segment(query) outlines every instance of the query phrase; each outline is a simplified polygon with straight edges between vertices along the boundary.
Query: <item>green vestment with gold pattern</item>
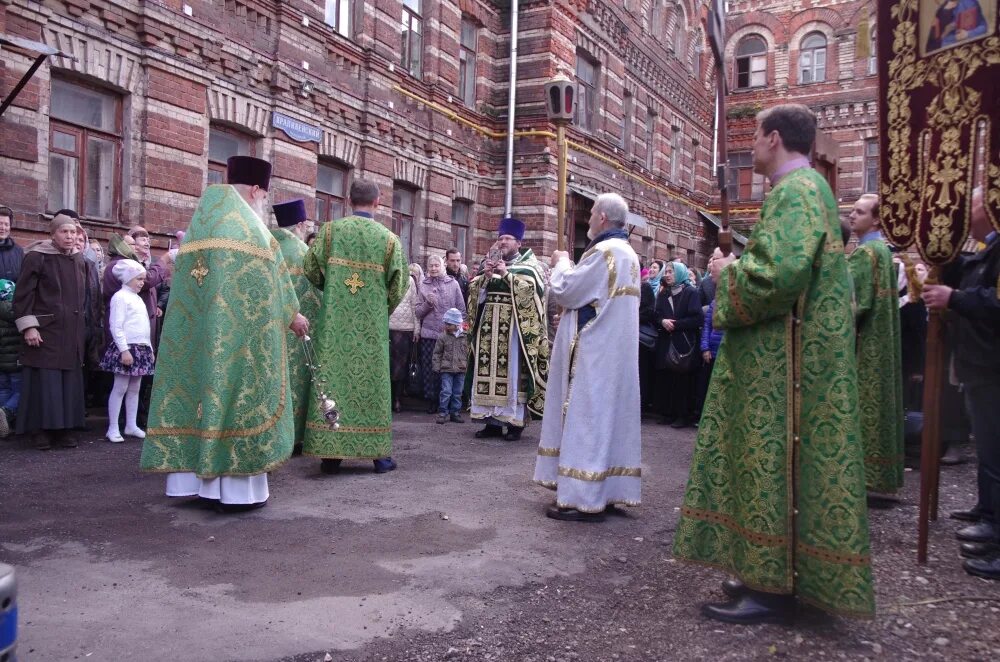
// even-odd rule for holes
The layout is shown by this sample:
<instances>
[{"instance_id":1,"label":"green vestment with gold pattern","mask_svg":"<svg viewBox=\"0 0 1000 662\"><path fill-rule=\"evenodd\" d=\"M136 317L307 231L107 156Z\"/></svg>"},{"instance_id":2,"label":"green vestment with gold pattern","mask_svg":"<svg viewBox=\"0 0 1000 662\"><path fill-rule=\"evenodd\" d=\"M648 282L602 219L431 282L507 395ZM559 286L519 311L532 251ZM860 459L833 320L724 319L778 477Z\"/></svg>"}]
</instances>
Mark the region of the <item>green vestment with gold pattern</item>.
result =
<instances>
[{"instance_id":1,"label":"green vestment with gold pattern","mask_svg":"<svg viewBox=\"0 0 1000 662\"><path fill-rule=\"evenodd\" d=\"M848 269L841 236L836 202L826 181L811 168L800 168L781 178L763 203L761 217L740 260L722 270L716 292L714 325L726 332L713 370L673 549L677 558L718 567L741 578L751 589L796 596L801 600L832 612L868 617L874 613L873 577L870 562L863 449L859 432L856 364Z\"/></svg>"},{"instance_id":2,"label":"green vestment with gold pattern","mask_svg":"<svg viewBox=\"0 0 1000 662\"><path fill-rule=\"evenodd\" d=\"M318 409L315 397L310 396L303 450L304 454L330 459L383 458L391 454L391 404L388 317L405 295L409 282L406 259L397 236L371 218L355 215L323 224L304 260L304 272L310 282L322 291L320 309L310 328L319 367L318 373L327 396L334 399L340 412L340 429L330 430Z\"/></svg>"},{"instance_id":3,"label":"green vestment with gold pattern","mask_svg":"<svg viewBox=\"0 0 1000 662\"><path fill-rule=\"evenodd\" d=\"M159 347L147 432L141 456L141 469L154 472L193 472L203 478L256 475L274 469L290 457L293 445L292 396L288 370L286 330L298 310L297 298L278 244L252 209L231 185L213 185L205 189L178 253L173 273L170 300Z\"/></svg>"},{"instance_id":4,"label":"green vestment with gold pattern","mask_svg":"<svg viewBox=\"0 0 1000 662\"><path fill-rule=\"evenodd\" d=\"M271 228L271 234L277 241L294 286L300 308L299 312L311 322L315 319L320 307L320 293L304 275L303 260L308 249L307 245L292 232L283 228ZM292 331L287 330L287 340L292 397L292 404L296 443L301 443L304 437L304 433L310 387L310 377L301 340Z\"/></svg>"},{"instance_id":5,"label":"green vestment with gold pattern","mask_svg":"<svg viewBox=\"0 0 1000 662\"><path fill-rule=\"evenodd\" d=\"M530 249L523 249L507 265L507 274L502 277L477 276L469 285L467 309L471 323L469 367L465 383L465 391L473 406L472 418L484 418L476 412L479 407L493 408L497 411L505 410L515 395L517 403L526 408L531 417L540 418L543 414L550 353L545 304L545 279L542 267ZM509 367L510 348L516 342L519 365L518 383L512 383ZM485 418L493 418L503 423L524 424L529 417L525 416L523 421L505 419L503 414L494 414Z\"/></svg>"},{"instance_id":6,"label":"green vestment with gold pattern","mask_svg":"<svg viewBox=\"0 0 1000 662\"><path fill-rule=\"evenodd\" d=\"M860 423L864 451L867 488L875 492L894 493L904 486L904 447L901 352L898 282L890 251L884 240L871 240L861 244L849 257L848 262L855 288L857 311L857 350Z\"/></svg>"}]
</instances>

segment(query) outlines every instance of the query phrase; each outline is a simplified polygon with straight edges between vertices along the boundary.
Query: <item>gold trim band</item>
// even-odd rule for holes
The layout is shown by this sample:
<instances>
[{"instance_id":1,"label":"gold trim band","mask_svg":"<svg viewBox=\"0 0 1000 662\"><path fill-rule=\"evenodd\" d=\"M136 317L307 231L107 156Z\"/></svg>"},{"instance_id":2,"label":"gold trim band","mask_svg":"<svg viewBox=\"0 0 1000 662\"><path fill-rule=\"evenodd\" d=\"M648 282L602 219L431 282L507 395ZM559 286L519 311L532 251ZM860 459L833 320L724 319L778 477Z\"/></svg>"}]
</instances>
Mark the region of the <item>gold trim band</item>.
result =
<instances>
[{"instance_id":1,"label":"gold trim band","mask_svg":"<svg viewBox=\"0 0 1000 662\"><path fill-rule=\"evenodd\" d=\"M599 472L589 471L560 466L558 469L558 475L579 480L595 482L599 482L611 477L633 477L637 478L641 477L641 468L637 467L611 467L604 471Z\"/></svg>"},{"instance_id":2,"label":"gold trim band","mask_svg":"<svg viewBox=\"0 0 1000 662\"><path fill-rule=\"evenodd\" d=\"M335 257L329 257L327 263L331 265L345 266L355 269L359 269L372 270L381 273L385 273L385 266L373 263L356 261Z\"/></svg>"},{"instance_id":3,"label":"gold trim band","mask_svg":"<svg viewBox=\"0 0 1000 662\"><path fill-rule=\"evenodd\" d=\"M544 457L560 457L560 448L549 448L539 447L537 454Z\"/></svg>"},{"instance_id":4,"label":"gold trim band","mask_svg":"<svg viewBox=\"0 0 1000 662\"><path fill-rule=\"evenodd\" d=\"M263 248L249 242L223 238L214 238L189 241L182 244L178 254L184 255L203 250L229 250L239 252L270 261L275 261L275 256L272 250Z\"/></svg>"}]
</instances>

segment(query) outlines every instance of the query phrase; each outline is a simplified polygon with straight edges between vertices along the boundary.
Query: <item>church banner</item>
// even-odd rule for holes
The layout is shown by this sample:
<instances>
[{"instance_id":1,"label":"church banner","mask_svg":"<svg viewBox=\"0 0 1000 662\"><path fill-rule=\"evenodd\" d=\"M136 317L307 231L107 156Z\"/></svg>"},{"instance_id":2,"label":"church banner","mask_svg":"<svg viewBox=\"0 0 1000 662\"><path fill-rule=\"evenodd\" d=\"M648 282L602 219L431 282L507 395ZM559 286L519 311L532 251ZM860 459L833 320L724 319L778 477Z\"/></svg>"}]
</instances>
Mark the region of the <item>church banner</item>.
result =
<instances>
[{"instance_id":1,"label":"church banner","mask_svg":"<svg viewBox=\"0 0 1000 662\"><path fill-rule=\"evenodd\" d=\"M882 221L889 241L901 247L914 247L928 264L941 265L955 258L968 237L972 191L979 186L984 188L987 213L995 228L1000 229L1000 45L997 0L892 0L877 3L877 45L879 57Z\"/></svg>"}]
</instances>

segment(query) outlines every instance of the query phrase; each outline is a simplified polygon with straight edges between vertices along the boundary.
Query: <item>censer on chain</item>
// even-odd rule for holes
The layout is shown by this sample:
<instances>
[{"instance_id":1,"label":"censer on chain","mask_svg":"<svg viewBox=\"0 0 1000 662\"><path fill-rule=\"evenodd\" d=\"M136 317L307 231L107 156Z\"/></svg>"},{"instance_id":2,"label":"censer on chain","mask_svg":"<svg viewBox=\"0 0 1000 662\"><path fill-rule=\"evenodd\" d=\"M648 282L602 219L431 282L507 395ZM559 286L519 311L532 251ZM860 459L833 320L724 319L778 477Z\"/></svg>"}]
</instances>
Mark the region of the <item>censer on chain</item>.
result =
<instances>
[{"instance_id":1,"label":"censer on chain","mask_svg":"<svg viewBox=\"0 0 1000 662\"><path fill-rule=\"evenodd\" d=\"M304 334L301 338L307 366L310 373L311 381L315 388L315 394L320 412L331 430L336 430L340 428L339 420L340 414L333 399L328 396L324 391L326 383L318 374L319 364L317 363L310 336Z\"/></svg>"}]
</instances>

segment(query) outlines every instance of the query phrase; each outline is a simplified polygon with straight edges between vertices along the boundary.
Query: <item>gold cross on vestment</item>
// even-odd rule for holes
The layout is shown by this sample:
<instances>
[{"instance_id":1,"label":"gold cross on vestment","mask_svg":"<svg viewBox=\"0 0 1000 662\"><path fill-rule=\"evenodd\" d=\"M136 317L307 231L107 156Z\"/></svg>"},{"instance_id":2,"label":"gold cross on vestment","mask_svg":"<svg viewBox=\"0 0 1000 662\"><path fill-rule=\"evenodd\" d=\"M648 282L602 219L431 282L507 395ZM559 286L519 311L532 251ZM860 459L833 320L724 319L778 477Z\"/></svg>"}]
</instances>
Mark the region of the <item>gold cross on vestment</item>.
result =
<instances>
[{"instance_id":1,"label":"gold cross on vestment","mask_svg":"<svg viewBox=\"0 0 1000 662\"><path fill-rule=\"evenodd\" d=\"M360 279L358 272L354 272L350 278L345 280L344 282L350 289L352 295L356 295L359 289L365 286L365 282Z\"/></svg>"},{"instance_id":2,"label":"gold cross on vestment","mask_svg":"<svg viewBox=\"0 0 1000 662\"><path fill-rule=\"evenodd\" d=\"M952 156L948 156L943 160L939 169L935 168L931 178L934 183L941 185L941 191L937 201L937 206L942 209L947 209L951 204L951 197L950 193L952 184L961 180L963 176L963 171L956 166L955 160Z\"/></svg>"},{"instance_id":3,"label":"gold cross on vestment","mask_svg":"<svg viewBox=\"0 0 1000 662\"><path fill-rule=\"evenodd\" d=\"M203 286L203 281L210 271L205 264L203 256L198 256L195 268L191 269L190 275L197 280L199 287Z\"/></svg>"}]
</instances>

